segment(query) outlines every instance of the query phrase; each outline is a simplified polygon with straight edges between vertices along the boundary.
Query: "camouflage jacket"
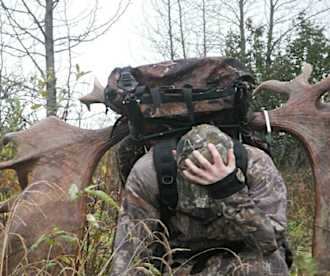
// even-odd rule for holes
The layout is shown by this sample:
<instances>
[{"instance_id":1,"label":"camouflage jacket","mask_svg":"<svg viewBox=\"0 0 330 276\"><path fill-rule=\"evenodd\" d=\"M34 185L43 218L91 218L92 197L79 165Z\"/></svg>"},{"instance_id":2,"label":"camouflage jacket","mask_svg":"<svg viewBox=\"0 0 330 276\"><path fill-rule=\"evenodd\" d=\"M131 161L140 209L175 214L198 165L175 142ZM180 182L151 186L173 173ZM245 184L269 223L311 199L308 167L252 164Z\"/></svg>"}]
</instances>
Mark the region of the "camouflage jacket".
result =
<instances>
[{"instance_id":1,"label":"camouflage jacket","mask_svg":"<svg viewBox=\"0 0 330 276\"><path fill-rule=\"evenodd\" d=\"M287 198L285 185L278 171L269 156L262 151L254 147L245 145L248 155L248 164L246 174L246 180L247 186L242 190L226 198L208 203L201 201L193 204L180 195L182 189L178 188L179 199L175 214L170 219L169 226L171 234L168 246L172 248L188 248L194 252L215 248L230 247L230 244L242 245L238 251L234 250L236 254L243 256L246 252L250 255L266 258L277 252L281 241L285 234L287 222L286 217ZM156 174L151 150L136 162L128 178L124 193L119 217L115 242L115 249L111 271L111 275L135 275L136 271L144 271L143 262L153 254L149 245L160 236L154 235L154 231L159 231L157 221L160 217L159 206L159 192ZM260 275L288 275L282 261L273 266L279 270L279 274L261 272ZM208 271L201 275L228 275L230 274ZM195 204L208 208L191 208ZM270 266L263 263L263 267ZM245 275L259 275L254 273Z\"/></svg>"}]
</instances>

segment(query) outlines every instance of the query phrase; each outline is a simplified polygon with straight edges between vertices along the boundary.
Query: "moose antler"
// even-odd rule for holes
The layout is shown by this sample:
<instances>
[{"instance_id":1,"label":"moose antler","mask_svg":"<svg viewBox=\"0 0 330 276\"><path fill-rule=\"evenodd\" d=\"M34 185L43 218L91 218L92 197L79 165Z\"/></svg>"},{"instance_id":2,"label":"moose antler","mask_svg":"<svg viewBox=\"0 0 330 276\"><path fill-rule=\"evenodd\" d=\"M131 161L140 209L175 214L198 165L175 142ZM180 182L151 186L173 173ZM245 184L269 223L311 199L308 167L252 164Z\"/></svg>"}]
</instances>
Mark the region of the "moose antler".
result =
<instances>
[{"instance_id":1,"label":"moose antler","mask_svg":"<svg viewBox=\"0 0 330 276\"><path fill-rule=\"evenodd\" d=\"M90 110L90 105L94 103L105 103L104 88L100 82L96 77L94 81L94 86L92 91L88 94L78 99L87 106L88 110Z\"/></svg>"},{"instance_id":2,"label":"moose antler","mask_svg":"<svg viewBox=\"0 0 330 276\"><path fill-rule=\"evenodd\" d=\"M303 68L303 73L290 82L282 82L274 80L265 81L257 87L254 93L258 93L263 90L268 90L277 93L285 94L289 96L288 102L282 106L269 112L271 126L278 130L283 130L294 135L301 140L308 151L312 165L315 182L315 215L313 245L313 255L317 262L320 273L323 271L330 272L330 210L329 206L330 202L330 173L329 169L330 165L330 156L329 152L330 144L330 104L322 102L322 95L330 90L330 76L318 83L313 85L309 84L308 81L312 72L312 66L306 63ZM265 127L265 119L262 113L254 113L250 121L250 125L257 129Z\"/></svg>"},{"instance_id":3,"label":"moose antler","mask_svg":"<svg viewBox=\"0 0 330 276\"><path fill-rule=\"evenodd\" d=\"M27 130L15 133L7 134L4 139L4 143L14 142L17 146L16 159L0 163L0 169L13 169L17 172L23 192L18 196L12 209L11 216L5 230L0 235L0 242L1 248L0 275L6 275L1 272L10 273L24 257L30 262L39 261L47 256L54 257L63 254L75 255L77 249L77 245L71 245L59 239L58 246L52 247L48 244L43 244L35 250L30 250L32 245L43 235L50 233L56 228L77 236L81 237L85 219L85 197L80 197L73 201L69 194L70 188L80 193L90 182L93 171L104 152L112 145L110 138L111 127L98 130L87 130L69 125L55 118L47 118Z\"/></svg>"}]
</instances>

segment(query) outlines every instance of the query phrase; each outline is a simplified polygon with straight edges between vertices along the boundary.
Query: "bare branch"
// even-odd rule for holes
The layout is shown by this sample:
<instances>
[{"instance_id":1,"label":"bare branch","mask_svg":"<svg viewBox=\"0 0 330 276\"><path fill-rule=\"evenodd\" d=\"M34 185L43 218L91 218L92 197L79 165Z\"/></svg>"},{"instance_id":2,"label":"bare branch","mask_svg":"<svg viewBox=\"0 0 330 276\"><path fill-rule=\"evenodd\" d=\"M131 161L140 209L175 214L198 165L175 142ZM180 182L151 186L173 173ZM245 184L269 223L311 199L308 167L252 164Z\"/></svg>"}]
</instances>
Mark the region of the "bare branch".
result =
<instances>
[{"instance_id":1,"label":"bare branch","mask_svg":"<svg viewBox=\"0 0 330 276\"><path fill-rule=\"evenodd\" d=\"M34 14L30 9L24 0L22 0L22 2L26 9L28 13L33 19L33 20L38 27L40 31L43 35L44 36L45 36L45 32L43 28L40 23L40 21L36 18Z\"/></svg>"},{"instance_id":2,"label":"bare branch","mask_svg":"<svg viewBox=\"0 0 330 276\"><path fill-rule=\"evenodd\" d=\"M21 25L9 11L9 10L5 5L3 1L4 0L1 0L0 3L5 12L6 12L8 20L11 22L13 29L16 35L17 39L19 39L22 41L19 35L15 29L15 27L16 27L23 32L23 33L28 35L33 39L37 41L42 44L43 42L43 41L32 33L29 29L24 26Z\"/></svg>"}]
</instances>

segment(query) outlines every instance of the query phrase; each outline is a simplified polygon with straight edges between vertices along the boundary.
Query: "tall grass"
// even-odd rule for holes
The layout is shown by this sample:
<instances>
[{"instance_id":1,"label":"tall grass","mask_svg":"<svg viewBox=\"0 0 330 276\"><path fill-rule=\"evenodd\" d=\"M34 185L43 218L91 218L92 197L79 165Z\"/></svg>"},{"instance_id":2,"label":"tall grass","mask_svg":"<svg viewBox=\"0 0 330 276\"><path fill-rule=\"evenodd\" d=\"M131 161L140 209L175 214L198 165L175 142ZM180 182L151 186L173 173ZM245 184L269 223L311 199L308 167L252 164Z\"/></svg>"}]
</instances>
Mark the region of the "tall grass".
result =
<instances>
[{"instance_id":1,"label":"tall grass","mask_svg":"<svg viewBox=\"0 0 330 276\"><path fill-rule=\"evenodd\" d=\"M78 242L78 251L76 256L59 256L55 259L51 259L45 256L45 260L35 263L27 263L23 261L15 270L12 275L29 275L33 270L33 275L50 275L53 267L60 267L56 275L107 275L110 269L111 262L117 250L112 247L116 230L116 224L120 200L121 184L121 177L116 170L114 156L109 152L101 161L94 175L93 182L90 187L86 188L83 193L88 196L88 204L84 237L80 240L68 233L61 232L61 229L54 229L54 232L43 236L34 244L35 249L42 243L52 244L56 242L55 238L60 236L70 242ZM314 211L313 188L313 177L310 169L305 167L298 170L285 168L281 170L287 184L289 197L288 204L288 216L289 220L288 229L289 238L295 257L295 261L292 271L292 275L315 275L315 263L311 255L311 241ZM153 264L136 254L132 259L131 266L128 270L141 271L148 275L161 275ZM150 232L148 238L143 242L149 243L154 239L160 239L158 234ZM8 182L1 181L0 187L7 187ZM7 197L6 193L1 193L2 199ZM169 268L169 275L176 273ZM167 254L173 254L169 248ZM164 238L158 241L164 243ZM166 264L165 259L161 259ZM0 177L4 178L3 173Z\"/></svg>"}]
</instances>

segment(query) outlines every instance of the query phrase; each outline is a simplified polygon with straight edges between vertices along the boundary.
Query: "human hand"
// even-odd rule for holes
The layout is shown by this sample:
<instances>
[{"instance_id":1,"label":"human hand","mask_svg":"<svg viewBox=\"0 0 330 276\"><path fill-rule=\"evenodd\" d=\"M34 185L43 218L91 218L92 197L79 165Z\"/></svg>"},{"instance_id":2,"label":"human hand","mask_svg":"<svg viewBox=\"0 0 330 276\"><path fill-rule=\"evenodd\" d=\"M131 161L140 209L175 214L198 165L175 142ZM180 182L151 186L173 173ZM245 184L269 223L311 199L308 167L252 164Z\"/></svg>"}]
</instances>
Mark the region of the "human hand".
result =
<instances>
[{"instance_id":1,"label":"human hand","mask_svg":"<svg viewBox=\"0 0 330 276\"><path fill-rule=\"evenodd\" d=\"M193 155L198 162L199 167L191 161L188 157L185 161L186 167L187 165L187 170L183 170L184 176L189 180L195 183L202 185L209 185L217 182L224 178L228 175L233 172L236 166L235 157L233 149L229 149L227 155L227 164L224 163L222 159L220 154L216 148L214 144L208 144L208 148L211 154L213 161L212 163L209 161L197 150L193 151Z\"/></svg>"}]
</instances>

